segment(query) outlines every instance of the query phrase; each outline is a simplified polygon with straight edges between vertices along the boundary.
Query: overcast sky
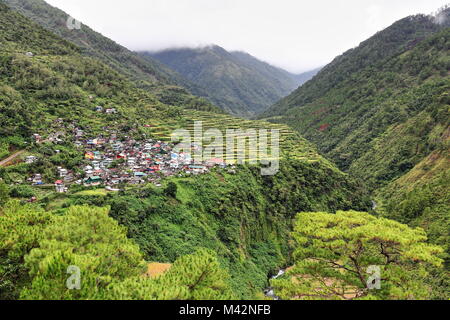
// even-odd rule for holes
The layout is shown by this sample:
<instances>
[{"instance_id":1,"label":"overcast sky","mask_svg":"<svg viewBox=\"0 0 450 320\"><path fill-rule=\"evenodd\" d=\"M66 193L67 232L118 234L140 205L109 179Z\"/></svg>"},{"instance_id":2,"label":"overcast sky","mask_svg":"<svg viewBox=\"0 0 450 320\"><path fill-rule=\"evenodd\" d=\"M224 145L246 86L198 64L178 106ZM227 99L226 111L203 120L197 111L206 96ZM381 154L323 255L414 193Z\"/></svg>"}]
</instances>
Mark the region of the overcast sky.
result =
<instances>
[{"instance_id":1,"label":"overcast sky","mask_svg":"<svg viewBox=\"0 0 450 320\"><path fill-rule=\"evenodd\" d=\"M412 14L423 13L430 14L445 4L447 0L257 0L75 0L45 0L97 31L132 50L161 50L169 47L198 46L217 44L228 50L240 50L245 51L265 61L293 72L307 71L330 62L334 57L355 46L377 32L387 27L397 20Z\"/></svg>"}]
</instances>

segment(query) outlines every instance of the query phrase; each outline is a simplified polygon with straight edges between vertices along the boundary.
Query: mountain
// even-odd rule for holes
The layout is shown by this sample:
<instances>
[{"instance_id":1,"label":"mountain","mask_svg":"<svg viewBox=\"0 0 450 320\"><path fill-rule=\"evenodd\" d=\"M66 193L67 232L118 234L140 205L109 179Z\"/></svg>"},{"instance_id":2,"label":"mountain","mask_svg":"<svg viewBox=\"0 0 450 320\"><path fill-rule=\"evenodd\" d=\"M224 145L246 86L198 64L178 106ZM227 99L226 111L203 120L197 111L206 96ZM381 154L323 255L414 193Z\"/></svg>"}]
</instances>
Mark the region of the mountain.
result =
<instances>
[{"instance_id":1,"label":"mountain","mask_svg":"<svg viewBox=\"0 0 450 320\"><path fill-rule=\"evenodd\" d=\"M431 103L435 101L437 110L445 110L446 100L441 98L445 94L448 81L447 49L448 27L438 24L431 17L419 15L406 18L400 21L337 58L310 81L263 113L260 117L276 122L288 124L319 146L319 150L332 159L343 169L354 171L358 160L372 148L375 142L391 128L404 122L431 108ZM378 170L371 170L371 184L378 185L401 174L404 170L391 171L391 177ZM408 169L408 165L402 165L400 161L396 166Z\"/></svg>"},{"instance_id":2,"label":"mountain","mask_svg":"<svg viewBox=\"0 0 450 320\"><path fill-rule=\"evenodd\" d=\"M450 214L448 181L450 157L449 153L450 55L450 9L444 8L436 17L421 15L408 17L399 21L337 58L310 81L266 111L260 118L289 125L318 146L320 152L333 161L342 169L365 180L377 199L374 204L377 211L406 223L423 227L431 232L433 240L448 247L448 229L450 225Z\"/></svg>"},{"instance_id":3,"label":"mountain","mask_svg":"<svg viewBox=\"0 0 450 320\"><path fill-rule=\"evenodd\" d=\"M179 74L161 64L156 60L150 58L144 59L135 53L107 38L83 24L80 29L70 30L67 26L69 15L59 9L48 4L42 0L1 0L18 12L59 36L75 44L82 49L83 54L97 58L123 75L137 86L153 93L162 102L167 104L178 105L182 104L186 108L220 111L207 100L191 95L191 91L201 92L200 88L188 81Z\"/></svg>"},{"instance_id":4,"label":"mountain","mask_svg":"<svg viewBox=\"0 0 450 320\"><path fill-rule=\"evenodd\" d=\"M276 82L283 81L283 85L288 87L292 86L292 78L294 81L294 89L296 89L314 77L322 68L319 68L306 72L299 74L295 74L273 66L254 57L247 53L240 51L232 51L231 54L243 63L261 73L263 76Z\"/></svg>"},{"instance_id":5,"label":"mountain","mask_svg":"<svg viewBox=\"0 0 450 320\"><path fill-rule=\"evenodd\" d=\"M291 75L297 82L298 87L302 86L304 84L310 80L314 77L321 71L322 67L321 67L310 71L299 74L291 74Z\"/></svg>"},{"instance_id":6,"label":"mountain","mask_svg":"<svg viewBox=\"0 0 450 320\"><path fill-rule=\"evenodd\" d=\"M237 116L250 117L263 111L272 104L281 98L287 95L299 86L304 79L300 80L288 72L265 63L244 52L229 52L218 46L211 46L202 48L192 48L170 49L158 52L142 52L140 55L158 60L208 92L207 97L217 105L221 107L226 111ZM202 95L202 93L193 91L197 94Z\"/></svg>"},{"instance_id":7,"label":"mountain","mask_svg":"<svg viewBox=\"0 0 450 320\"><path fill-rule=\"evenodd\" d=\"M100 278L105 288L116 281L131 280L122 287L129 296L141 291L135 288L144 282L141 260L180 265L185 271L199 267L198 263L189 264L190 254L207 247L212 254L205 263L209 274L212 263L226 269L231 278L220 276L220 286L229 285L236 297L250 299L256 297L267 285L267 275L287 263L290 248L287 241L293 216L301 211L367 210L369 200L360 185L318 154L314 147L286 126L259 121L248 121L227 115L183 108L164 104L147 90L138 88L129 79L95 57L87 56L85 50L45 29L0 2L0 143L1 158L18 155L14 162L0 165L0 299L13 299L31 297L35 299L54 299L63 297L75 299L98 299L97 286L84 285L82 290L67 290L65 281L59 281L58 276L67 277L67 267L76 265L87 269L83 274L84 283L97 283ZM65 168L81 179L85 178L86 166L94 163L84 157L93 146L85 148L83 143L96 139L123 141L128 149L134 144L150 139L168 143L174 129L193 131L194 121L203 121L204 129L253 128L280 129L280 174L262 177L259 166L246 164L224 169L217 168L204 175L179 174L164 178L160 187L151 182L135 185L130 184L120 192L106 191L105 186L85 187L75 181L66 183L67 193L55 193L55 181L61 178L60 169ZM40 258L45 260L54 272L42 272ZM132 283L129 272L122 273L124 266L133 269L136 283ZM170 299L166 286L157 298ZM44 185L32 185L32 181L39 174ZM173 299L187 298L175 289ZM63 284L57 290L46 281ZM111 268L110 256L118 257ZM37 158L31 163L25 162L28 157ZM192 297L218 298L213 295ZM113 161L111 172L119 163ZM109 249L114 244L123 246ZM82 138L76 138L81 130ZM193 280L191 273L186 279Z\"/></svg>"}]
</instances>

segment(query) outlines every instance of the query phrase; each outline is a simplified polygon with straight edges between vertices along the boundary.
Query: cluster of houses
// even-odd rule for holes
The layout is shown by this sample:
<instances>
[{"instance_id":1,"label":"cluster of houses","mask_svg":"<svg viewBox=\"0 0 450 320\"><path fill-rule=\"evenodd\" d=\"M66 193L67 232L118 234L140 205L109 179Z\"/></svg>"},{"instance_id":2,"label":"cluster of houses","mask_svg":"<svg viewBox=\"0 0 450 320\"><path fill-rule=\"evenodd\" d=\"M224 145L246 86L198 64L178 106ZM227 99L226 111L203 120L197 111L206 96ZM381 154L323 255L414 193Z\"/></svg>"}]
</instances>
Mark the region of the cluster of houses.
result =
<instances>
[{"instance_id":1,"label":"cluster of houses","mask_svg":"<svg viewBox=\"0 0 450 320\"><path fill-rule=\"evenodd\" d=\"M122 141L112 137L107 139L100 137L95 139L89 139L82 142L85 151L84 156L86 164L83 169L84 175L83 185L88 186L93 186L104 185L112 187L122 184L141 184L151 182L160 187L160 180L165 177L183 174L200 174L208 172L211 168L217 166L226 167L225 161L221 159L212 159L202 164L194 164L190 154L173 152L173 146L167 143L150 139L142 141L137 141L130 138Z\"/></svg>"},{"instance_id":2,"label":"cluster of houses","mask_svg":"<svg viewBox=\"0 0 450 320\"><path fill-rule=\"evenodd\" d=\"M199 164L194 162L190 154L173 152L173 145L165 142L149 139L137 141L129 137L118 138L117 134L111 130L104 130L109 133L107 137L101 136L94 138L84 138L84 132L76 126L71 126L75 145L84 155L83 165L77 173L58 166L58 179L54 184L57 193L67 192L67 185L74 183L88 187L104 185L108 191L119 191L119 185L126 184L136 185L147 183L153 183L157 186L161 186L161 178L183 174L192 175L207 173L214 167L228 168L223 159L214 158ZM41 174L37 174L28 180L35 185L43 185ZM52 141L58 144L60 133L52 135ZM34 162L38 158L30 156L25 160L28 164ZM43 141L42 137L35 135L36 141ZM234 173L234 168L229 168L230 172Z\"/></svg>"}]
</instances>

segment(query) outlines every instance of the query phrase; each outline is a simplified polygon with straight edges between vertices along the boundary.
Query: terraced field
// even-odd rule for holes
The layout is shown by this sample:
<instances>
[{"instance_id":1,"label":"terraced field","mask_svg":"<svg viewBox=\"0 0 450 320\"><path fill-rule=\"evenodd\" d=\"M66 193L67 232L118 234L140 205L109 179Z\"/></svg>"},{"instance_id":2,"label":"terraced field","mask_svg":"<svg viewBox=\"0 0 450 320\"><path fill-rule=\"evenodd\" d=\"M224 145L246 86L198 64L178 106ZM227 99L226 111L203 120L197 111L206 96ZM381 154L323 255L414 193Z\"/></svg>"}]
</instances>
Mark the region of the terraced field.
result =
<instances>
[{"instance_id":1,"label":"terraced field","mask_svg":"<svg viewBox=\"0 0 450 320\"><path fill-rule=\"evenodd\" d=\"M258 135L260 129L266 129L268 132L267 138L268 150L268 156L262 157L267 160L277 160L277 158L301 159L307 161L317 161L321 158L313 147L308 142L286 126L281 124L270 123L265 121L258 121L241 119L225 114L214 114L206 112L189 110L183 113L183 121L174 120L170 122L161 123L159 122L152 122L146 130L148 134L163 141L170 141L172 132L177 129L187 129L194 139L195 124L197 122L201 123L203 134L203 140L204 146L217 147L221 145L221 142L205 138L204 133L210 129L219 129L223 136L225 144L227 130L235 129L234 155L229 154L224 156L225 160L231 162L236 158L239 152L237 142L240 140L245 142L246 161L260 161L262 155L259 151L261 141ZM271 133L275 130L278 130L280 139L279 140L280 153L279 157L273 157L272 152L272 137ZM254 129L257 134L255 141L251 141L252 139L251 129Z\"/></svg>"}]
</instances>

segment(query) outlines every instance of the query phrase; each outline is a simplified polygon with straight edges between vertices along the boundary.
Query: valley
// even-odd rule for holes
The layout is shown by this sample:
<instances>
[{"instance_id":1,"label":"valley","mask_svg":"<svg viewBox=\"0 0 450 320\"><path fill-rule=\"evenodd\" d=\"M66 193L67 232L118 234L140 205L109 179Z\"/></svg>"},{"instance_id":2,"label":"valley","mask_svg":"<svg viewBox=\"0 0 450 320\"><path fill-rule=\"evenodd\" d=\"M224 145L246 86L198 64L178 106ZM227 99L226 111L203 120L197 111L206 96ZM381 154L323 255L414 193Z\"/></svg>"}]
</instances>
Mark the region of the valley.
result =
<instances>
[{"instance_id":1,"label":"valley","mask_svg":"<svg viewBox=\"0 0 450 320\"><path fill-rule=\"evenodd\" d=\"M205 91L209 93L206 97L227 112L240 117L250 118L264 111L271 105L290 93L315 75L320 70L316 70L299 75L295 75L276 67L270 65L244 52L229 52L220 46L213 45L198 49L183 48L179 49L170 49L159 52L140 52L141 57L155 59L176 71L186 78L205 90L193 92L202 97Z\"/></svg>"},{"instance_id":2,"label":"valley","mask_svg":"<svg viewBox=\"0 0 450 320\"><path fill-rule=\"evenodd\" d=\"M0 300L307 300L312 299L449 300L450 215L449 169L450 106L450 48L449 7L442 8L435 16L419 15L402 19L321 68L297 76L242 52L229 52L219 46L135 52L120 45L84 25L80 30L68 30L64 24L67 14L41 0L0 0L0 284ZM69 266L79 268L83 285L77 290L66 287ZM375 267L383 272L383 289L372 290L365 277Z\"/></svg>"}]
</instances>

